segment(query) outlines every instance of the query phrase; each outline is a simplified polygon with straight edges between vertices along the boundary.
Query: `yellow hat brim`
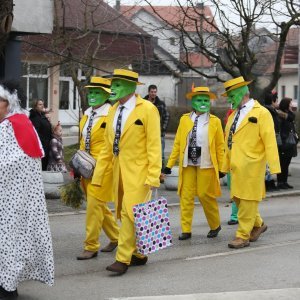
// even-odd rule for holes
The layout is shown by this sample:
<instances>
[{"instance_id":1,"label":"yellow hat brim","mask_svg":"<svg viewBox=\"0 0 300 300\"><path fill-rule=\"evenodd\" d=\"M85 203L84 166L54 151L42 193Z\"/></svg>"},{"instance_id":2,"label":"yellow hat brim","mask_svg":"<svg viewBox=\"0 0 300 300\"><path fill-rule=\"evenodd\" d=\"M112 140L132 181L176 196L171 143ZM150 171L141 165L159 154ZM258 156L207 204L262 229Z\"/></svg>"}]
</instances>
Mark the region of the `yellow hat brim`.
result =
<instances>
[{"instance_id":1,"label":"yellow hat brim","mask_svg":"<svg viewBox=\"0 0 300 300\"><path fill-rule=\"evenodd\" d=\"M232 90L236 89L243 86L249 85L252 81L246 81L239 83L235 85L234 85L228 89L225 93L221 94L223 97L227 97L228 96L227 93Z\"/></svg>"},{"instance_id":2,"label":"yellow hat brim","mask_svg":"<svg viewBox=\"0 0 300 300\"><path fill-rule=\"evenodd\" d=\"M100 85L90 85L92 84L85 86L85 88L97 88L101 89L110 94L111 93L111 89L99 86Z\"/></svg>"},{"instance_id":3,"label":"yellow hat brim","mask_svg":"<svg viewBox=\"0 0 300 300\"><path fill-rule=\"evenodd\" d=\"M210 98L210 100L215 100L217 98L215 94L210 92L204 92L198 91L200 92L191 92L186 94L186 98L189 100L191 100L193 96L198 95L208 95Z\"/></svg>"},{"instance_id":4,"label":"yellow hat brim","mask_svg":"<svg viewBox=\"0 0 300 300\"><path fill-rule=\"evenodd\" d=\"M117 75L112 77L111 76L111 80L115 79L119 79L127 81L136 83L138 85L143 85L145 84L137 81L131 80L121 77L118 77Z\"/></svg>"}]
</instances>

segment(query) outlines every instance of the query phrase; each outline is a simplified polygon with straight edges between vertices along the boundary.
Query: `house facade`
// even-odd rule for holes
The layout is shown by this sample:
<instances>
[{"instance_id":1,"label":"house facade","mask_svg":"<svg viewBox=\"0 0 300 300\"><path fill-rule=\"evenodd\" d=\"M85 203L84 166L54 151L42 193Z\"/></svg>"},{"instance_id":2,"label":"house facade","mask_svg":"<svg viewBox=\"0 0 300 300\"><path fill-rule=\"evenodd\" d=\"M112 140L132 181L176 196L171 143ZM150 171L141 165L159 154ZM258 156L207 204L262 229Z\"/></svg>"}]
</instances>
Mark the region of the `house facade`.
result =
<instances>
[{"instance_id":1,"label":"house facade","mask_svg":"<svg viewBox=\"0 0 300 300\"><path fill-rule=\"evenodd\" d=\"M299 109L300 97L299 92L300 94L300 73L299 75L300 69L299 53L300 51L300 27L295 27L290 29L288 35L282 63L282 68L281 73L282 75L278 82L277 88L279 100L285 97L293 98L293 106Z\"/></svg>"},{"instance_id":2,"label":"house facade","mask_svg":"<svg viewBox=\"0 0 300 300\"><path fill-rule=\"evenodd\" d=\"M168 6L134 6L120 5L120 12L138 26L155 38L154 50L157 60L169 68L170 73L161 81L161 74L147 74L142 72L147 81L160 82L159 95L168 105L183 106L188 105L184 95L189 91L193 85L208 84L207 79L202 78L199 74L187 66L192 66L195 70L199 70L207 74L214 74L216 70L215 66L205 57L199 53L199 49L190 41L185 32L195 40L199 39L199 30L207 46L216 51L215 29L206 22L207 19L213 20L213 16L209 6L190 7ZM197 25L190 19L185 18L185 10L192 18L194 14L200 20ZM173 91L171 98L167 91Z\"/></svg>"},{"instance_id":3,"label":"house facade","mask_svg":"<svg viewBox=\"0 0 300 300\"><path fill-rule=\"evenodd\" d=\"M81 107L85 105L81 100L85 100L84 86L92 75L107 75L112 73L115 68L127 68L140 61L152 59L153 55L152 37L103 1L54 0L54 25L52 33L29 36L24 36L22 40L22 85L27 95L27 102L25 106L29 110L37 99L43 99L47 107L52 110L51 119L52 123L59 121L65 127L77 126L82 112Z\"/></svg>"}]
</instances>

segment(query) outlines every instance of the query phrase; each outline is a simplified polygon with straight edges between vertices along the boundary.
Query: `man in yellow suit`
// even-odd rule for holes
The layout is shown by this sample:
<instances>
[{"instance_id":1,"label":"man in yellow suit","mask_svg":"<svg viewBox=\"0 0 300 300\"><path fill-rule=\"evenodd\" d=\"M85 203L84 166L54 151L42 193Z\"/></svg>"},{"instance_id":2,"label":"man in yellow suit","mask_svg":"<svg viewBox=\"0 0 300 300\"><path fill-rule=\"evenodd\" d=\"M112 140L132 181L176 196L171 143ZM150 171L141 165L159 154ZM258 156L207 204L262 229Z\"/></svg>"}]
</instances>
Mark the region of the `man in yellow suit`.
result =
<instances>
[{"instance_id":1,"label":"man in yellow suit","mask_svg":"<svg viewBox=\"0 0 300 300\"><path fill-rule=\"evenodd\" d=\"M105 137L105 147L99 155L92 183L102 186L105 180L105 173L111 162L113 165L113 187L117 217L121 219L121 226L119 234L118 247L116 257L116 261L111 265L107 267L107 270L121 275L127 271L129 265L144 265L147 261L147 257L141 255L137 252L133 211L133 206L147 201L152 187L157 187L160 185L159 178L161 170L161 154L160 121L158 110L153 104L143 99L137 94L135 94L136 87L139 83L138 78L138 73L132 71L120 69L116 69L113 74L111 88L112 91L110 100L119 100L112 108L108 116Z\"/></svg>"},{"instance_id":2,"label":"man in yellow suit","mask_svg":"<svg viewBox=\"0 0 300 300\"><path fill-rule=\"evenodd\" d=\"M231 248L241 248L249 246L250 242L255 242L263 232L267 231L267 226L263 221L260 215L258 208L259 203L265 195L265 172L267 161L269 165L271 174L280 173L280 166L272 116L267 109L262 106L256 101L250 97L248 86L251 82L247 81L241 76L230 80L224 83L225 91L224 96L228 97L228 101L235 110L229 117L225 130L225 158L221 171L225 173L231 172L231 197L236 203L238 207L238 218L239 224L236 233L236 238L227 245Z\"/></svg>"},{"instance_id":3,"label":"man in yellow suit","mask_svg":"<svg viewBox=\"0 0 300 300\"><path fill-rule=\"evenodd\" d=\"M84 244L84 252L77 257L78 260L85 260L93 258L97 256L100 247L99 238L102 227L111 242L105 247L101 249L101 252L112 252L117 246L118 242L119 228L113 215L106 203L113 200L113 196L111 183L112 179L112 168L111 164L106 168L105 178L101 187L92 184L92 179L81 178L81 182L87 198L86 219L86 238ZM87 95L89 107L85 112L80 122L80 149L89 152L96 160L104 144L104 134L107 121L107 116L111 105L107 101L110 94L110 80L99 77L91 77L90 83L86 87L88 91Z\"/></svg>"},{"instance_id":4,"label":"man in yellow suit","mask_svg":"<svg viewBox=\"0 0 300 300\"><path fill-rule=\"evenodd\" d=\"M194 197L197 195L203 207L210 230L206 237L211 238L216 237L221 229L218 204L216 198L221 195L219 176L224 176L218 172L223 162L224 150L224 137L220 119L209 113L210 109L210 101L216 98L215 94L211 93L208 87L197 87L187 94L187 99L191 100L193 111L182 116L177 131L172 152L170 156L164 173L169 175L179 156L179 172L178 193L180 197L181 221L181 226L182 232L179 237L179 240L185 240L191 238L192 232L192 223L194 208Z\"/></svg>"}]
</instances>

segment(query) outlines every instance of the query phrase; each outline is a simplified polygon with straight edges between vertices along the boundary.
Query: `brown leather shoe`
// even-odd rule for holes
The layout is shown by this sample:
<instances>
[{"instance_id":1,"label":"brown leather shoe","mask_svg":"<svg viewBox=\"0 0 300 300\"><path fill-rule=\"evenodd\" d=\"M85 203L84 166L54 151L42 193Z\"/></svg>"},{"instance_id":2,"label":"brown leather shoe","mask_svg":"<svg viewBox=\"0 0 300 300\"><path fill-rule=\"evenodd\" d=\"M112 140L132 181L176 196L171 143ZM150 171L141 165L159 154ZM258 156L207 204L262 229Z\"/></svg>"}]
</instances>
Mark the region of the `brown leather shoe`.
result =
<instances>
[{"instance_id":1,"label":"brown leather shoe","mask_svg":"<svg viewBox=\"0 0 300 300\"><path fill-rule=\"evenodd\" d=\"M121 275L127 272L128 268L128 265L124 263L117 261L116 260L113 264L107 267L106 266L106 270L116 273L119 275Z\"/></svg>"},{"instance_id":2,"label":"brown leather shoe","mask_svg":"<svg viewBox=\"0 0 300 300\"><path fill-rule=\"evenodd\" d=\"M253 227L253 228L250 235L250 242L256 242L260 235L266 231L268 227L263 223L261 227Z\"/></svg>"},{"instance_id":3,"label":"brown leather shoe","mask_svg":"<svg viewBox=\"0 0 300 300\"><path fill-rule=\"evenodd\" d=\"M130 261L130 266L138 266L145 265L147 262L148 261L148 257L146 256L142 258L140 258L134 255L132 255L131 262Z\"/></svg>"},{"instance_id":4,"label":"brown leather shoe","mask_svg":"<svg viewBox=\"0 0 300 300\"><path fill-rule=\"evenodd\" d=\"M81 255L77 256L77 260L86 260L91 259L95 257L97 257L98 253L97 251L95 252L86 250L85 249Z\"/></svg>"},{"instance_id":5,"label":"brown leather shoe","mask_svg":"<svg viewBox=\"0 0 300 300\"><path fill-rule=\"evenodd\" d=\"M228 247L231 248L237 249L246 247L250 245L249 240L245 240L241 238L236 238L228 244Z\"/></svg>"},{"instance_id":6,"label":"brown leather shoe","mask_svg":"<svg viewBox=\"0 0 300 300\"><path fill-rule=\"evenodd\" d=\"M111 252L118 246L118 242L110 242L108 245L100 250L102 252Z\"/></svg>"}]
</instances>

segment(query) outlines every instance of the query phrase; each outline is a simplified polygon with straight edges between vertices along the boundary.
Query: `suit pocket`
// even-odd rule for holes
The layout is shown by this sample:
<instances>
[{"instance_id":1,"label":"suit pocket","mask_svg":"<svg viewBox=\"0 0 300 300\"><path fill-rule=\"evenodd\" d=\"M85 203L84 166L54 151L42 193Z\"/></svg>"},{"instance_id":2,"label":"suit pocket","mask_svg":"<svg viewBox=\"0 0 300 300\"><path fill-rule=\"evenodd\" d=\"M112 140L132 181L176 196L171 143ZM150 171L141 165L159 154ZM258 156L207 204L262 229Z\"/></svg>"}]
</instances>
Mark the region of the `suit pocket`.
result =
<instances>
[{"instance_id":1,"label":"suit pocket","mask_svg":"<svg viewBox=\"0 0 300 300\"><path fill-rule=\"evenodd\" d=\"M101 124L101 128L106 128L106 122L105 122Z\"/></svg>"},{"instance_id":2,"label":"suit pocket","mask_svg":"<svg viewBox=\"0 0 300 300\"><path fill-rule=\"evenodd\" d=\"M143 124L141 120L139 119L137 119L134 124L143 126Z\"/></svg>"}]
</instances>

